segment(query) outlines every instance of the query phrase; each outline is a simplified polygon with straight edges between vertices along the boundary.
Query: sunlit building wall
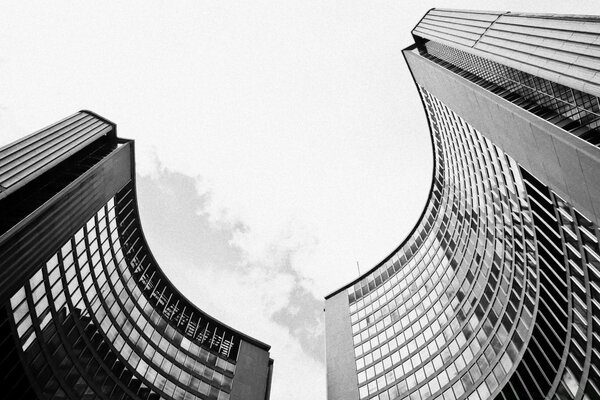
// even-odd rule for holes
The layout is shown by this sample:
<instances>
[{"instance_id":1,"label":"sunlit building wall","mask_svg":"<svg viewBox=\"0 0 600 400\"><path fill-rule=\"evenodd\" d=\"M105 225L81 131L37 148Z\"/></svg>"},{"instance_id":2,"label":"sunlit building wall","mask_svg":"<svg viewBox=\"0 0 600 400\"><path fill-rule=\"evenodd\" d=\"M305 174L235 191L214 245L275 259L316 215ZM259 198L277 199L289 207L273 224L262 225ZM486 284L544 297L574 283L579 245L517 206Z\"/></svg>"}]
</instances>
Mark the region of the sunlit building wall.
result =
<instances>
[{"instance_id":1,"label":"sunlit building wall","mask_svg":"<svg viewBox=\"0 0 600 400\"><path fill-rule=\"evenodd\" d=\"M419 221L407 239L378 265L354 281L325 298L328 399L600 399L600 254L598 225L600 205L600 17L481 12L431 9L412 31L416 43L403 51L418 89L429 124L434 154L434 168L429 198Z\"/></svg>"},{"instance_id":2,"label":"sunlit building wall","mask_svg":"<svg viewBox=\"0 0 600 400\"><path fill-rule=\"evenodd\" d=\"M157 264L145 240L139 219L135 189L134 142L117 137L114 124L90 112L82 111L0 149L0 334L1 398L14 399L249 399L268 400L273 361L269 357L269 346L222 323L192 304L173 286Z\"/></svg>"}]
</instances>

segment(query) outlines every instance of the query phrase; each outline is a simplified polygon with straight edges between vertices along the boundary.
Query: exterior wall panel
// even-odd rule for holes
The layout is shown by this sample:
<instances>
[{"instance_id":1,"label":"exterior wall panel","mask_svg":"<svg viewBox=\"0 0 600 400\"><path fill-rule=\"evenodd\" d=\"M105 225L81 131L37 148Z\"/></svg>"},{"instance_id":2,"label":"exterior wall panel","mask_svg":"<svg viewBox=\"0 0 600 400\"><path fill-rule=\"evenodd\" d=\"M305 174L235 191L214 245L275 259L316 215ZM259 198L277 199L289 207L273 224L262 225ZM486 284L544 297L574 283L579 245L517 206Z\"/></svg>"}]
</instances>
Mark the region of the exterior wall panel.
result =
<instances>
[{"instance_id":1,"label":"exterior wall panel","mask_svg":"<svg viewBox=\"0 0 600 400\"><path fill-rule=\"evenodd\" d=\"M327 381L328 389L327 398L330 400L341 400L345 399L358 398L358 387L356 377L357 372L355 367L354 352L354 347L352 341L348 299L347 296L336 296L327 301L326 306L326 343L330 343L327 351Z\"/></svg>"},{"instance_id":2,"label":"exterior wall panel","mask_svg":"<svg viewBox=\"0 0 600 400\"><path fill-rule=\"evenodd\" d=\"M270 380L269 371L269 360L268 353L254 345L242 340L236 365L236 374L235 381L232 388L230 400L258 399L265 399L268 391L268 385Z\"/></svg>"},{"instance_id":3,"label":"exterior wall panel","mask_svg":"<svg viewBox=\"0 0 600 400\"><path fill-rule=\"evenodd\" d=\"M59 122L30 135L14 143L0 149L0 199L6 196L12 191L45 172L60 162L65 160L71 155L88 145L98 138L111 133L114 137L114 125L87 112L79 112Z\"/></svg>"},{"instance_id":4,"label":"exterior wall panel","mask_svg":"<svg viewBox=\"0 0 600 400\"><path fill-rule=\"evenodd\" d=\"M482 132L535 175L547 183L561 196L573 204L589 218L600 220L600 214L590 207L593 199L587 191L589 186L584 177L584 168L577 168L576 163L569 171L569 183L568 186L555 147L555 143L577 150L578 155L585 155L587 165L593 165L592 171L597 171L600 166L600 149L574 137L570 134L492 93L482 90L475 84L415 54L407 49L404 53L416 81L421 82L428 91L447 104L452 104L454 110L476 128Z\"/></svg>"}]
</instances>

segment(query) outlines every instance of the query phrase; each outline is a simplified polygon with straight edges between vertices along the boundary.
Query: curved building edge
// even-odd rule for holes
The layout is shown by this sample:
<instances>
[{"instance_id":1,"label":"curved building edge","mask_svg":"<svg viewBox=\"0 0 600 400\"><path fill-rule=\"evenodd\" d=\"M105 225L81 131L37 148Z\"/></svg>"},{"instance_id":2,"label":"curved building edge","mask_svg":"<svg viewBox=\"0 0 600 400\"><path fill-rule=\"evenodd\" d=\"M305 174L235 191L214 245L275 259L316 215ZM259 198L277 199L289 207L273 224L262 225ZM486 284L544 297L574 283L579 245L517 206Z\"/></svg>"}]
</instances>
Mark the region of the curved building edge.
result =
<instances>
[{"instance_id":1,"label":"curved building edge","mask_svg":"<svg viewBox=\"0 0 600 400\"><path fill-rule=\"evenodd\" d=\"M428 205L431 199L435 183L434 179L436 168L436 160L433 156L432 161L431 183L425 203L418 219L411 230L395 249L392 251L373 267L348 283L328 294L324 298L326 300L349 288L363 279L368 275L374 272L392 258L411 238L420 225L426 213ZM427 128L429 132L432 147L434 146L433 131L432 133L429 121L429 116L425 111L425 104L421 93L417 90L427 124ZM418 88L418 86L413 75L412 70L409 69L411 76L416 87ZM405 50L411 49L414 45L406 48ZM403 50L403 56L406 61L406 57Z\"/></svg>"},{"instance_id":2,"label":"curved building edge","mask_svg":"<svg viewBox=\"0 0 600 400\"><path fill-rule=\"evenodd\" d=\"M269 355L270 346L217 320L193 304L173 285L155 260L142 230L136 195L134 141L116 137L116 124L90 111L83 110L0 149L0 348L0 364L5 373L0 379L5 395L15 398L89 398L108 399L119 398L151 400L177 398L206 400L269 399L273 362Z\"/></svg>"},{"instance_id":3,"label":"curved building edge","mask_svg":"<svg viewBox=\"0 0 600 400\"><path fill-rule=\"evenodd\" d=\"M360 277L325 297L328 394L330 400L353 398L386 400L400 398L435 399L600 398L600 232L598 228L600 152L600 92L590 76L600 76L600 58L584 52L600 40L600 17L565 15L430 9L412 31L415 44L402 51L427 115L435 155L439 153L444 176L437 182L435 163L434 177L425 208L413 230L391 254ZM556 42L559 29L574 34L561 37L564 45L559 52L575 52L589 58L580 65L563 57L537 71L526 64L548 55L541 52L517 58L520 47L505 49L511 56L493 54L500 45L491 38L511 23L521 23L519 34L540 41L541 31ZM433 198L436 182L449 215L438 214L421 233L416 233ZM424 284L420 273L431 274L433 281ZM454 282L466 273L468 278L454 288ZM381 268L398 253L398 259L387 268Z\"/></svg>"},{"instance_id":4,"label":"curved building edge","mask_svg":"<svg viewBox=\"0 0 600 400\"><path fill-rule=\"evenodd\" d=\"M171 291L177 295L181 300L193 307L195 311L202 315L204 315L216 324L234 333L244 340L254 345L267 351L270 350L271 346L236 329L211 316L207 313L196 306L174 285L162 270L154 257L145 237L144 231L142 227L142 220L140 216L137 197L136 177L135 173L132 179L133 199L135 205L133 209L136 215L136 222L140 227L140 235L144 243L145 250L151 258L154 265L157 265L157 271L161 273L161 278L168 282ZM134 147L134 141L130 139L118 138L123 143L129 143ZM132 150L132 157L131 161L133 169L135 165L135 152Z\"/></svg>"}]
</instances>

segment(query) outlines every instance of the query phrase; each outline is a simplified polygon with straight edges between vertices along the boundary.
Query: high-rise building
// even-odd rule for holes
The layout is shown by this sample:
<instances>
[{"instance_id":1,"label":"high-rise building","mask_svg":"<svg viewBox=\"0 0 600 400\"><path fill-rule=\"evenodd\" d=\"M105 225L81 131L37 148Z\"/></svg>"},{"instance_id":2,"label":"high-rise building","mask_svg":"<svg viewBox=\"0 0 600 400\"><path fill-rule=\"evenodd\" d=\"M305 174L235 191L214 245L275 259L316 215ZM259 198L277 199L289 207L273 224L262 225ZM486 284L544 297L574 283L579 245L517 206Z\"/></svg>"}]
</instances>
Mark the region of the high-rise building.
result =
<instances>
[{"instance_id":1,"label":"high-rise building","mask_svg":"<svg viewBox=\"0 0 600 400\"><path fill-rule=\"evenodd\" d=\"M423 103L433 143L434 167L430 195L419 222L401 245L370 271L326 297L326 345L328 400L385 399L600 399L600 148L600 16L584 16L508 13L431 9L412 31L415 43L403 51Z\"/></svg>"},{"instance_id":2,"label":"high-rise building","mask_svg":"<svg viewBox=\"0 0 600 400\"><path fill-rule=\"evenodd\" d=\"M273 362L269 357L269 346L224 324L193 305L171 283L159 267L146 242L140 223L135 190L134 142L117 137L115 124L91 112L82 111L0 149L0 379L0 398L7 399L240 399L264 400L269 398Z\"/></svg>"}]
</instances>

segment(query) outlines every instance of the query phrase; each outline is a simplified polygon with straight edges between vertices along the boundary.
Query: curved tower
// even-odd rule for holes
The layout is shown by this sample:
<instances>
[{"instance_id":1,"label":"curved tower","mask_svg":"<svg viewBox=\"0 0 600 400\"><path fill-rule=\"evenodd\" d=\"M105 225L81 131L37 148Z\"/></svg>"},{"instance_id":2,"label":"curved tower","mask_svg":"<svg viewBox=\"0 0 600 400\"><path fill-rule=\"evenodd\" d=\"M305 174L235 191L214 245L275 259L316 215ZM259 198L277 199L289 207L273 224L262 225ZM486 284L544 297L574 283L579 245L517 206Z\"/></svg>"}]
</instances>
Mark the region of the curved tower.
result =
<instances>
[{"instance_id":1,"label":"curved tower","mask_svg":"<svg viewBox=\"0 0 600 400\"><path fill-rule=\"evenodd\" d=\"M600 399L600 254L598 225L600 209L600 17L480 12L431 9L412 31L416 43L403 51L418 89L427 116L434 149L434 170L428 202L418 223L406 240L371 271L326 297L327 380L329 399Z\"/></svg>"},{"instance_id":2,"label":"curved tower","mask_svg":"<svg viewBox=\"0 0 600 400\"><path fill-rule=\"evenodd\" d=\"M0 377L3 398L44 399L268 399L273 362L269 357L269 346L218 321L188 301L171 283L161 270L146 243L139 219L135 190L134 142L116 137L116 125L91 112L82 111L0 149L0 366L4 376Z\"/></svg>"}]
</instances>

